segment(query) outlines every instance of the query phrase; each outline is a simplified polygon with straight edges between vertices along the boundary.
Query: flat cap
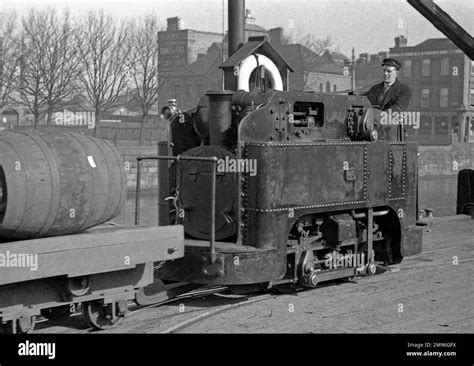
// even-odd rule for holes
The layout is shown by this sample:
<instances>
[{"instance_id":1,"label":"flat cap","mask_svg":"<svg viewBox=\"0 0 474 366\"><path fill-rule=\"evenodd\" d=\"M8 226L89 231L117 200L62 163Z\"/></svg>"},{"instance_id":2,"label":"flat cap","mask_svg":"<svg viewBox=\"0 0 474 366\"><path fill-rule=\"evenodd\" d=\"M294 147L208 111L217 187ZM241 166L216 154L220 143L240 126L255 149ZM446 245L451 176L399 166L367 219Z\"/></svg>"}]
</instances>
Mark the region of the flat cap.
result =
<instances>
[{"instance_id":1,"label":"flat cap","mask_svg":"<svg viewBox=\"0 0 474 366\"><path fill-rule=\"evenodd\" d=\"M383 61L382 66L386 65L387 66L393 66L397 68L397 70L400 70L402 66L402 63L398 60L394 58L385 58Z\"/></svg>"}]
</instances>

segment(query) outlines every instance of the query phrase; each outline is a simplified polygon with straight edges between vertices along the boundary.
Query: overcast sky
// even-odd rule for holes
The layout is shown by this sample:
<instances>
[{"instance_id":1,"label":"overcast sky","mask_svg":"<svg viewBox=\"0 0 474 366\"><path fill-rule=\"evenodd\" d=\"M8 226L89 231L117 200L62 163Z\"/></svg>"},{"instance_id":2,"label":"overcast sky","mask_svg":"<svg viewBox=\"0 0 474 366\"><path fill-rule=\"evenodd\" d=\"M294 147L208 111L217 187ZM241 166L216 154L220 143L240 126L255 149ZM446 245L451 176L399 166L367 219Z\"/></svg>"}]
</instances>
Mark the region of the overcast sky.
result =
<instances>
[{"instance_id":1,"label":"overcast sky","mask_svg":"<svg viewBox=\"0 0 474 366\"><path fill-rule=\"evenodd\" d=\"M408 36L408 45L415 45L428 38L436 38L444 36L404 0L246 0L246 8L250 10L257 24L265 28L282 27L287 31L303 33L310 32L320 38L331 35L341 51L349 56L353 45L357 54L364 52L374 53L385 51L394 46L394 37L400 34ZM15 9L22 13L30 7L55 7L59 9L67 6L75 14L80 14L89 9L101 9L120 17L130 17L139 16L153 10L165 28L167 17L179 16L184 22L185 28L222 33L223 11L225 11L224 26L227 30L227 11L223 7L227 0L147 0L124 1L102 0L57 0L53 1L41 0L0 0L0 9ZM469 32L474 34L474 0L436 0L435 2Z\"/></svg>"}]
</instances>

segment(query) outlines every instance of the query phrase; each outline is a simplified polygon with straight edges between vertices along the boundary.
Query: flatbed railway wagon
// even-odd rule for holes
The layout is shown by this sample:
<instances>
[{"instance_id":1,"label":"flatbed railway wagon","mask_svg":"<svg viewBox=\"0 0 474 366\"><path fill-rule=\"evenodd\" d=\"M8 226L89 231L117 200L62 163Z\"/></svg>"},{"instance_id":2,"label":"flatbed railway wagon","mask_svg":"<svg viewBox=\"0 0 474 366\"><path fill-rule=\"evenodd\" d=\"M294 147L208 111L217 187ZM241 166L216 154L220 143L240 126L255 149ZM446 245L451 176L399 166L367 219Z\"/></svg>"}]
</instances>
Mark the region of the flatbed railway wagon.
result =
<instances>
[{"instance_id":1,"label":"flatbed railway wagon","mask_svg":"<svg viewBox=\"0 0 474 366\"><path fill-rule=\"evenodd\" d=\"M181 225L158 227L123 227L105 224L120 212L126 193L124 166L121 157L110 142L72 133L23 131L18 133L4 132L0 135L0 333L24 333L33 331L36 317L41 315L49 319L65 317L80 304L88 324L99 329L106 329L118 323L126 313L128 300L134 299L139 290L153 283L154 263L178 259L184 255L184 231Z\"/></svg>"}]
</instances>

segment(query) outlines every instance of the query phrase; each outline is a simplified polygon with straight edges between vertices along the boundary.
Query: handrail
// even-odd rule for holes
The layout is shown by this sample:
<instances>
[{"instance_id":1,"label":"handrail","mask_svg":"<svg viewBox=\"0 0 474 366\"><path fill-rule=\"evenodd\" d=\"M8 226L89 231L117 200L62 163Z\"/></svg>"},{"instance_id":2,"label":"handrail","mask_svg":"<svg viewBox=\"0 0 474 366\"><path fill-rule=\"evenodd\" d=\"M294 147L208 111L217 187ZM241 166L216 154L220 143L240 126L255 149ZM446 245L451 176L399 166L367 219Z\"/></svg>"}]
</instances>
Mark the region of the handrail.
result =
<instances>
[{"instance_id":1,"label":"handrail","mask_svg":"<svg viewBox=\"0 0 474 366\"><path fill-rule=\"evenodd\" d=\"M351 215L353 219L361 219L366 217L367 216L366 213L356 213L355 210L351 210ZM373 211L373 215L374 217L387 215L389 212L388 208L384 210L378 211Z\"/></svg>"},{"instance_id":2,"label":"handrail","mask_svg":"<svg viewBox=\"0 0 474 366\"><path fill-rule=\"evenodd\" d=\"M192 157L177 155L179 156L166 156L151 155L147 156L137 156L137 178L136 191L135 214L135 225L138 225L140 220L140 201L141 189L140 185L141 179L141 160L171 160L177 162L181 160L190 161L206 161L212 163L211 192L211 202L210 245L210 260L213 265L216 259L215 240L215 219L216 185L217 157Z\"/></svg>"}]
</instances>

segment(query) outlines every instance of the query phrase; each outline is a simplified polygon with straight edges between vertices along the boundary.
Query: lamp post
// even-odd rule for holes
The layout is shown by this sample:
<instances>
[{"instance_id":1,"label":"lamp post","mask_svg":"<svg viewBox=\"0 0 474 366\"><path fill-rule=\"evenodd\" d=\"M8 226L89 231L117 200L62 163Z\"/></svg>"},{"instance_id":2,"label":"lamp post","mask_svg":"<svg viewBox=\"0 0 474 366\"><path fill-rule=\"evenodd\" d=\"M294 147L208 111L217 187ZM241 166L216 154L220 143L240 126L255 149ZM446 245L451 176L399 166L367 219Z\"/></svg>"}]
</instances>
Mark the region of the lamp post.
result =
<instances>
[{"instance_id":1,"label":"lamp post","mask_svg":"<svg viewBox=\"0 0 474 366\"><path fill-rule=\"evenodd\" d=\"M352 51L351 59L350 61L346 60L344 61L344 65L348 68L351 75L351 91L354 92L356 87L355 84L355 67L358 62L355 58L355 50L353 46Z\"/></svg>"}]
</instances>

